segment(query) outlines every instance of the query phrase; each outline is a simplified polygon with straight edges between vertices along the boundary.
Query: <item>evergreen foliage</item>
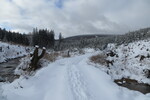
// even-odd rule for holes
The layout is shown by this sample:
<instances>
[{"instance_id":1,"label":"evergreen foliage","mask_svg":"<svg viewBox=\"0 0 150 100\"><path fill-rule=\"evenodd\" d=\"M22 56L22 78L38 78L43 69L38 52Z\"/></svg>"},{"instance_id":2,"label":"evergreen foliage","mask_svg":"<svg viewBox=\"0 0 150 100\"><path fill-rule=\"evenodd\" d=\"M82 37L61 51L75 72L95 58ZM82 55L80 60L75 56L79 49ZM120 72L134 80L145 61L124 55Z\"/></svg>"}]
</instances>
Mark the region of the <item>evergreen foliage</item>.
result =
<instances>
[{"instance_id":1,"label":"evergreen foliage","mask_svg":"<svg viewBox=\"0 0 150 100\"><path fill-rule=\"evenodd\" d=\"M127 44L136 41L145 39L150 38L150 28L146 28L135 31L129 32L125 34L121 35L107 35L109 36L103 35L99 36L95 35L90 35L92 36L87 38L83 38L80 36L76 36L76 38L72 38L70 39L66 38L62 38L62 34L60 33L58 38L60 39L56 40L54 38L55 34L53 30L50 31L46 29L40 29L34 28L32 33L30 35L26 34L22 34L17 32L6 31L5 29L1 29L0 27L0 41L11 42L19 44L28 45L32 46L39 45L40 49L42 47L51 48L55 50L62 50L66 49L68 50L72 50L75 48L79 49L84 48L91 48L100 49L104 49L106 48L108 43L115 43L118 45L120 45L124 43Z\"/></svg>"},{"instance_id":2,"label":"evergreen foliage","mask_svg":"<svg viewBox=\"0 0 150 100\"><path fill-rule=\"evenodd\" d=\"M17 32L6 31L5 29L1 29L0 27L0 41L9 42L20 44L29 46L30 44L30 46L33 45L31 46L39 45L39 47L53 48L55 42L54 35L54 31L52 30L50 31L46 29L42 29L38 30L37 28L33 29L33 31L30 35L26 34L22 34Z\"/></svg>"},{"instance_id":3,"label":"evergreen foliage","mask_svg":"<svg viewBox=\"0 0 150 100\"><path fill-rule=\"evenodd\" d=\"M54 35L54 31L52 30L50 31L46 29L42 29L38 30L37 28L33 30L33 34L32 39L33 46L36 45L40 46L38 47L43 47L43 46L47 48L53 48L55 42Z\"/></svg>"},{"instance_id":4,"label":"evergreen foliage","mask_svg":"<svg viewBox=\"0 0 150 100\"><path fill-rule=\"evenodd\" d=\"M126 44L136 41L150 38L150 28L143 28L145 29L141 29L136 31L129 32L125 34L121 35L111 35L105 36L107 35L103 36L104 35L98 36L93 37L91 36L90 38L86 38L82 37L78 36L78 38L74 38L68 39L69 38L63 39L62 38L61 43L60 45L58 40L57 42L59 43L56 43L55 47L57 47L62 48L58 50L70 49L71 50L75 48L79 49L84 48L90 48L101 49L101 50L106 48L107 46L107 44L112 43L117 43L115 44L120 45L124 43ZM86 37L86 35L84 36Z\"/></svg>"},{"instance_id":5,"label":"evergreen foliage","mask_svg":"<svg viewBox=\"0 0 150 100\"><path fill-rule=\"evenodd\" d=\"M1 29L0 27L0 40L3 41L7 42L11 42L24 45L29 45L29 41L27 37L27 35L16 32L6 31L5 29Z\"/></svg>"}]
</instances>

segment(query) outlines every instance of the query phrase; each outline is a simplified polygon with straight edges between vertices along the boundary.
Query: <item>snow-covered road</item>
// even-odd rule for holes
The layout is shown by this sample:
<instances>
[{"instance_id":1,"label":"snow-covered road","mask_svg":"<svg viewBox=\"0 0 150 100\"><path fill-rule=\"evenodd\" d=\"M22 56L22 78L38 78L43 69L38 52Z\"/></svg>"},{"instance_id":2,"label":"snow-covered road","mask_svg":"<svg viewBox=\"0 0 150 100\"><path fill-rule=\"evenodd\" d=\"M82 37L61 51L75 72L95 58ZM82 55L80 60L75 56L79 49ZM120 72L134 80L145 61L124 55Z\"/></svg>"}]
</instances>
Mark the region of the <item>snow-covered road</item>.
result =
<instances>
[{"instance_id":1,"label":"snow-covered road","mask_svg":"<svg viewBox=\"0 0 150 100\"><path fill-rule=\"evenodd\" d=\"M128 90L128 89L117 86L113 81L110 76L105 73L99 69L93 66L88 64L88 58L92 55L90 54L85 54L87 55L77 56L75 57L62 59L50 64L46 67L40 70L31 78L27 80L22 78L19 79L10 84L5 84L2 86L3 90L3 98L2 100L5 98L7 100L121 100L150 100L150 96L149 94L145 95L141 94L141 93Z\"/></svg>"}]
</instances>

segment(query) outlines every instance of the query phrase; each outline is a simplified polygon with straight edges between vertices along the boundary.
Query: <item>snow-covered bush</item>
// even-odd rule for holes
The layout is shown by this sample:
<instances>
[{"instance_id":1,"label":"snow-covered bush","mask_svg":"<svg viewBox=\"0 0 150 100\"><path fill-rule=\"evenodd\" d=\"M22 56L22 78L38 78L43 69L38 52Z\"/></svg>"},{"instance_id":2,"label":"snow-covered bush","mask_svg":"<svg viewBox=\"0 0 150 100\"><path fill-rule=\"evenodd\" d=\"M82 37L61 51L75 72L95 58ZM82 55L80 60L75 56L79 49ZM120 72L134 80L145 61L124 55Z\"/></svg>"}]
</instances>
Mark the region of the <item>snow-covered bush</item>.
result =
<instances>
[{"instance_id":1,"label":"snow-covered bush","mask_svg":"<svg viewBox=\"0 0 150 100\"><path fill-rule=\"evenodd\" d=\"M30 56L29 55L25 57L20 60L21 63L19 64L15 70L15 74L20 75L25 75L30 73L26 70L30 67L31 60L30 62Z\"/></svg>"},{"instance_id":2,"label":"snow-covered bush","mask_svg":"<svg viewBox=\"0 0 150 100\"><path fill-rule=\"evenodd\" d=\"M150 55L149 57L150 49L150 40L143 40L141 41L135 42L127 44L123 44L119 46L118 47L112 44L108 45L109 46L98 56L93 56L94 61L92 62L96 63L95 67L96 65L98 68L98 64L100 64L99 67L99 68L103 70L108 73L108 74L112 76L113 79L117 79L126 78L135 79L139 81L140 82L146 83L150 84L150 78L149 80L150 74L150 66L149 68L150 62ZM112 65L108 68L106 67L107 65L100 63L98 63L96 62L102 62L104 58L104 60L114 61ZM107 51L111 51L115 53L117 55L115 56L107 56L106 58L101 56L99 56L104 54L103 53L107 54ZM103 64L103 68L102 66Z\"/></svg>"},{"instance_id":3,"label":"snow-covered bush","mask_svg":"<svg viewBox=\"0 0 150 100\"><path fill-rule=\"evenodd\" d=\"M31 65L30 67L31 59L30 55L29 55L25 57L20 60L21 63L19 64L15 70L15 74L18 75L26 76L31 75L32 75L36 72L31 70L30 69ZM46 59L41 59L38 63L38 64L40 67L44 67L48 65L49 63L50 62Z\"/></svg>"},{"instance_id":4,"label":"snow-covered bush","mask_svg":"<svg viewBox=\"0 0 150 100\"><path fill-rule=\"evenodd\" d=\"M91 57L90 56L90 61L96 63L103 65L106 65L106 60L107 56L103 54L97 54L99 55L95 55Z\"/></svg>"},{"instance_id":5,"label":"snow-covered bush","mask_svg":"<svg viewBox=\"0 0 150 100\"><path fill-rule=\"evenodd\" d=\"M52 53L46 52L43 58L49 61L50 62L54 62L60 55L60 53L58 52L50 52Z\"/></svg>"}]
</instances>

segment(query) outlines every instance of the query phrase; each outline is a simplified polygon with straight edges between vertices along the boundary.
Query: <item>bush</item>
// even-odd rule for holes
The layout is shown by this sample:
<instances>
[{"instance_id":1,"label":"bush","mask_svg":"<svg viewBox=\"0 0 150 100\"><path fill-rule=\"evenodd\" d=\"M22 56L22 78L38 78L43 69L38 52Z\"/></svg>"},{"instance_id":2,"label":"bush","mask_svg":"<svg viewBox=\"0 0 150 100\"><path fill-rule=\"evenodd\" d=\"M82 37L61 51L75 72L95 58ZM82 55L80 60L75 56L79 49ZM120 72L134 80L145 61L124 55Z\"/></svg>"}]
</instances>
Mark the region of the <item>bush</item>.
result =
<instances>
[{"instance_id":1,"label":"bush","mask_svg":"<svg viewBox=\"0 0 150 100\"><path fill-rule=\"evenodd\" d=\"M91 62L97 63L101 65L105 65L105 66L109 67L110 63L112 66L114 61L111 61L107 60L107 56L104 54L97 54L99 55L92 56L90 59Z\"/></svg>"}]
</instances>

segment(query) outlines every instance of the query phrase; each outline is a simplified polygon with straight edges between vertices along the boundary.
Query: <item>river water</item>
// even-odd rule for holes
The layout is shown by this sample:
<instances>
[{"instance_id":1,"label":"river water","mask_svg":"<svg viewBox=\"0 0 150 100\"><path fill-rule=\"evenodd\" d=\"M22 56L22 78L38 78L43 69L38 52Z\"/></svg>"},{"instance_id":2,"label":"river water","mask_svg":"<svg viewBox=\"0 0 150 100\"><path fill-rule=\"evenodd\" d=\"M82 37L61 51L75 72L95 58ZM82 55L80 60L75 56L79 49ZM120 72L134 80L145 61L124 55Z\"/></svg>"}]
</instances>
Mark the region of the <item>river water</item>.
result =
<instances>
[{"instance_id":1,"label":"river water","mask_svg":"<svg viewBox=\"0 0 150 100\"><path fill-rule=\"evenodd\" d=\"M14 72L16 68L20 63L20 61L18 61L22 58L17 58L15 59L9 60L8 62L2 63L0 65L0 82L12 82L16 79L20 77L19 76L14 74ZM126 79L122 79L118 80L115 80L115 84L116 83L120 86L122 86L132 90L138 91L144 94L149 93L150 93L150 85L142 83L138 83L136 80ZM120 83L121 81L121 85ZM124 81L126 82L123 82Z\"/></svg>"},{"instance_id":2,"label":"river water","mask_svg":"<svg viewBox=\"0 0 150 100\"><path fill-rule=\"evenodd\" d=\"M8 60L7 62L3 63L0 64L0 82L10 82L15 81L13 80L17 78L20 77L16 75L15 76L14 71L16 68L20 63L20 61L18 61L22 58L16 58L14 59Z\"/></svg>"},{"instance_id":3,"label":"river water","mask_svg":"<svg viewBox=\"0 0 150 100\"><path fill-rule=\"evenodd\" d=\"M150 85L148 84L142 83L138 83L138 81L131 79L126 78L122 78L122 79L115 80L114 82L120 86L127 88L131 90L138 91L144 94L150 93Z\"/></svg>"}]
</instances>

